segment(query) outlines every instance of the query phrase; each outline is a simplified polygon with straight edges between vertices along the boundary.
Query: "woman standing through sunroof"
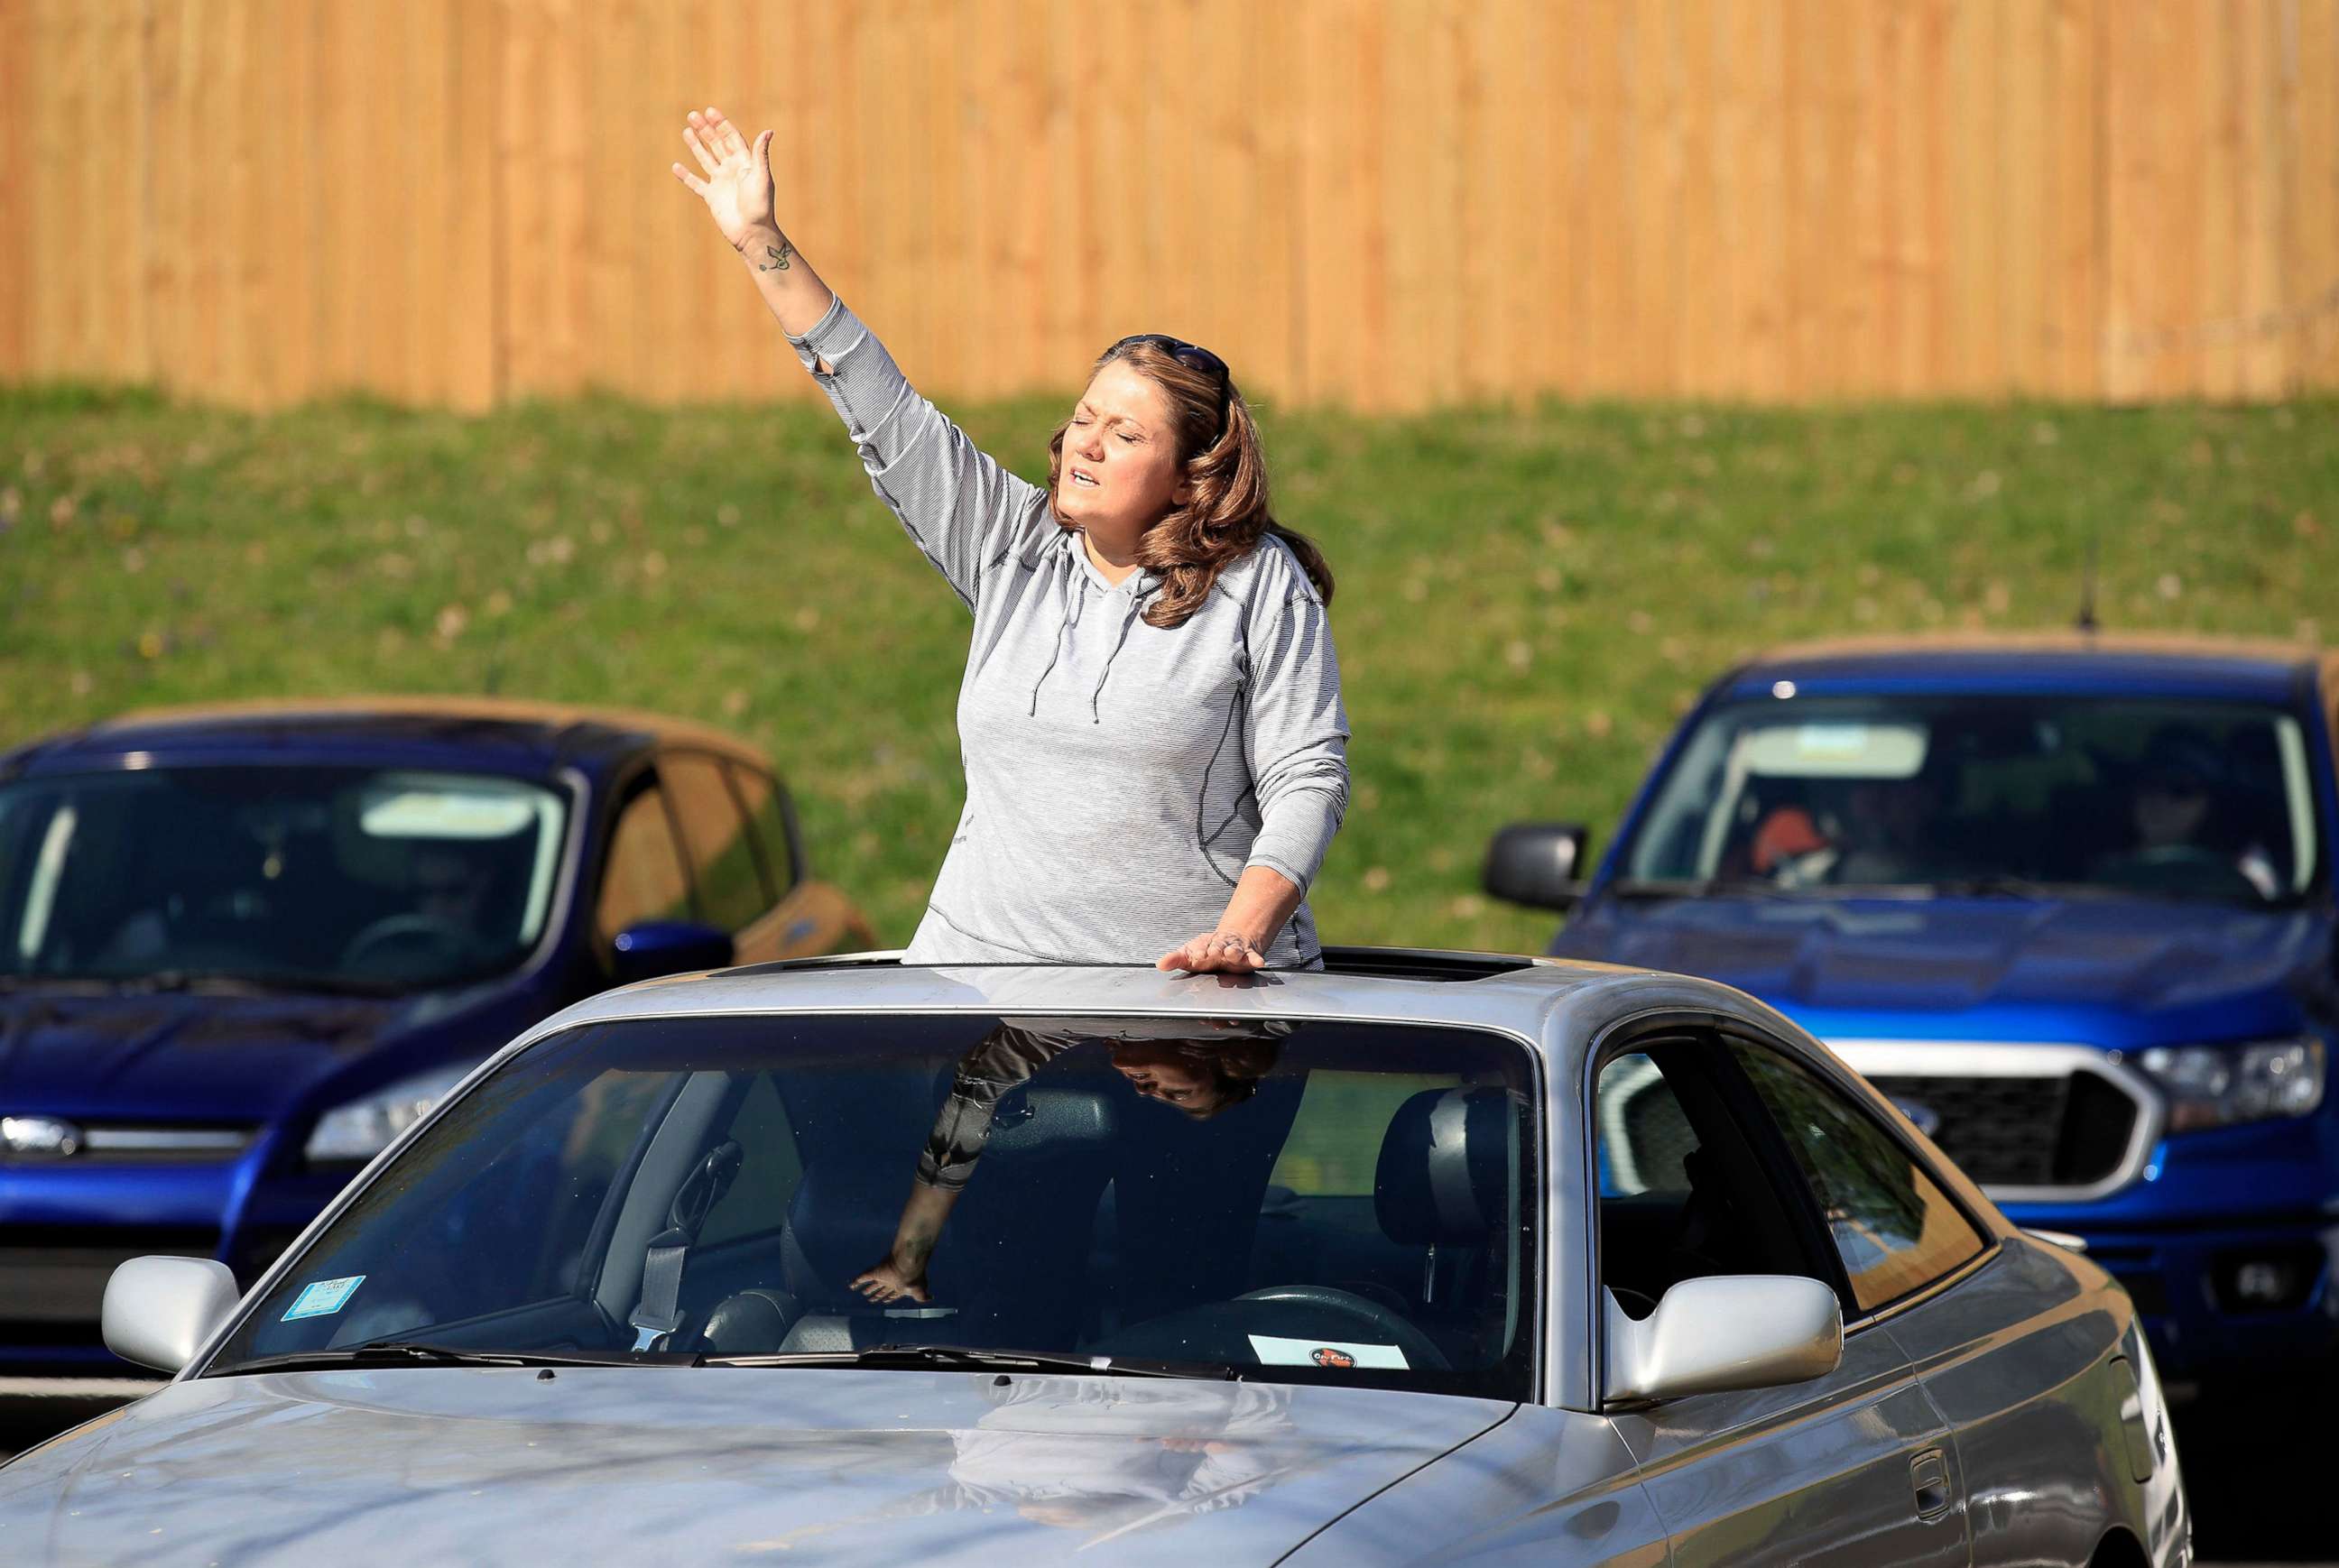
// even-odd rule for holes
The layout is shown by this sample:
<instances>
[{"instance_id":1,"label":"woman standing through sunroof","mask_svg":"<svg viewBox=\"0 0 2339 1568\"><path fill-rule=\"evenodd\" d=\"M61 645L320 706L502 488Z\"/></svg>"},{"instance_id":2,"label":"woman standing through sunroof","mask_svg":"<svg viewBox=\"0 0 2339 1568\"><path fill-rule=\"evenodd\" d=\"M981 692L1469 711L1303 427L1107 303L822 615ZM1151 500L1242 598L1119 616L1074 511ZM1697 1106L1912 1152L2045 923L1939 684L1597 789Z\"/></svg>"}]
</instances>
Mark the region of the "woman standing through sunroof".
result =
<instances>
[{"instance_id":1,"label":"woman standing through sunroof","mask_svg":"<svg viewBox=\"0 0 2339 1568\"><path fill-rule=\"evenodd\" d=\"M1223 360L1207 350L1158 332L1124 337L1098 357L1081 399L1050 442L1049 484L1037 488L1012 475L910 387L882 344L824 283L777 223L766 131L753 143L715 109L690 113L683 136L701 172L673 171L706 204L804 363L840 413L877 493L974 616L957 715L966 774L966 806L906 958L911 962L1153 962L1162 969L1229 971L1321 966L1320 947L1306 895L1347 805L1347 727L1327 615L1332 574L1313 545L1273 522L1258 430Z\"/></svg>"}]
</instances>

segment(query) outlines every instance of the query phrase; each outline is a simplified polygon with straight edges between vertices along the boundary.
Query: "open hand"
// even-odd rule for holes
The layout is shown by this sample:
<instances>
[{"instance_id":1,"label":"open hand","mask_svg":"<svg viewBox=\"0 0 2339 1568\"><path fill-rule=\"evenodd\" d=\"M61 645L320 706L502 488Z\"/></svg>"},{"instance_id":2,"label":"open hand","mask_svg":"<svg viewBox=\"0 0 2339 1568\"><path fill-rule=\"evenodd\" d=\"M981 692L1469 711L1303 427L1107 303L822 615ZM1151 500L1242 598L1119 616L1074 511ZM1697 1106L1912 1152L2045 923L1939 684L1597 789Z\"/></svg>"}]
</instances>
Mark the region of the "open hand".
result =
<instances>
[{"instance_id":1,"label":"open hand","mask_svg":"<svg viewBox=\"0 0 2339 1568\"><path fill-rule=\"evenodd\" d=\"M905 1297L922 1303L929 1302L930 1295L923 1270L914 1276L907 1273L890 1257L857 1275L849 1286L873 1302L893 1302Z\"/></svg>"},{"instance_id":2,"label":"open hand","mask_svg":"<svg viewBox=\"0 0 2339 1568\"><path fill-rule=\"evenodd\" d=\"M679 181L703 199L726 241L738 250L755 234L776 232L774 182L769 170L768 151L772 132L765 130L750 146L737 127L715 108L689 112L683 137L706 176L694 176L678 162L670 167Z\"/></svg>"},{"instance_id":3,"label":"open hand","mask_svg":"<svg viewBox=\"0 0 2339 1568\"><path fill-rule=\"evenodd\" d=\"M1156 961L1159 970L1194 972L1248 973L1265 967L1267 958L1254 946L1239 933L1221 932L1200 934Z\"/></svg>"}]
</instances>

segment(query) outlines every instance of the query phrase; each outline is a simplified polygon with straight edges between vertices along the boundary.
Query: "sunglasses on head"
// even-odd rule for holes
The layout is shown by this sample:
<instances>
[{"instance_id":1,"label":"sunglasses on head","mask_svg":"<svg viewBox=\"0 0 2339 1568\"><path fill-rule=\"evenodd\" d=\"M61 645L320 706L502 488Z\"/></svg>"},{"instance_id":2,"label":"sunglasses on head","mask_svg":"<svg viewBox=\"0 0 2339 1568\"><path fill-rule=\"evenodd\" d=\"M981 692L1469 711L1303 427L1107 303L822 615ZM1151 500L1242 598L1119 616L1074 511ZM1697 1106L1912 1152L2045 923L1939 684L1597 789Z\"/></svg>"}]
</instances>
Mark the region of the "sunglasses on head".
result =
<instances>
[{"instance_id":1,"label":"sunglasses on head","mask_svg":"<svg viewBox=\"0 0 2339 1568\"><path fill-rule=\"evenodd\" d=\"M1107 352L1108 360L1132 345L1143 344L1159 348L1181 362L1216 377L1223 383L1230 383L1230 374L1225 362L1213 352L1198 345L1162 333L1141 333L1128 336L1115 343Z\"/></svg>"}]
</instances>

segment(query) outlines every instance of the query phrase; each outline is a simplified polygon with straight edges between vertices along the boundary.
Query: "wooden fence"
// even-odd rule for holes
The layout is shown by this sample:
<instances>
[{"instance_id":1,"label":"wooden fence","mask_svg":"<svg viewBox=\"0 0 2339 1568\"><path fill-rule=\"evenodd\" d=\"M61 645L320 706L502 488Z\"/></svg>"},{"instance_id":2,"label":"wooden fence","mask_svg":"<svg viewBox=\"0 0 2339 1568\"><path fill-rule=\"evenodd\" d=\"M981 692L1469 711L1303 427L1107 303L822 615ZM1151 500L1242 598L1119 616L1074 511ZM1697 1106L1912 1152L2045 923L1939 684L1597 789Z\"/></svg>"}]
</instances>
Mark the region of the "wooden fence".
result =
<instances>
[{"instance_id":1,"label":"wooden fence","mask_svg":"<svg viewBox=\"0 0 2339 1568\"><path fill-rule=\"evenodd\" d=\"M1507 396L2265 398L2339 386L2339 0L0 0L0 380L122 379L264 406L347 388L466 408L597 386L654 399L805 395L802 377L700 207L668 174L686 107L716 103L750 129L768 125L791 234L931 390L965 396L1075 384L1096 349L1129 330L1170 330L1220 348L1254 393L1378 409Z\"/></svg>"}]
</instances>

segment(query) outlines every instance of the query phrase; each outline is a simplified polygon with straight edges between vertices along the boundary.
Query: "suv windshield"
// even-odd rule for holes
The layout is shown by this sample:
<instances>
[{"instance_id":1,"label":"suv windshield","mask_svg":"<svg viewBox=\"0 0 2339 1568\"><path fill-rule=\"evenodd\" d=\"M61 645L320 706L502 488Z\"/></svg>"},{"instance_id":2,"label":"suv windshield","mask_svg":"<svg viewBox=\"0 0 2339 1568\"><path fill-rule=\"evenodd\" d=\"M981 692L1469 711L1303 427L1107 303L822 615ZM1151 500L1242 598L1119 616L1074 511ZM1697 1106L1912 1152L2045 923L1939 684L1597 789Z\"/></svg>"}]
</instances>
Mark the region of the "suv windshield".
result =
<instances>
[{"instance_id":1,"label":"suv windshield","mask_svg":"<svg viewBox=\"0 0 2339 1568\"><path fill-rule=\"evenodd\" d=\"M412 771L271 766L199 766L32 778L0 786L0 978L117 981L170 980L408 991L477 979L518 966L537 943L548 917L561 858L565 803L552 789L517 779Z\"/></svg>"},{"instance_id":2,"label":"suv windshield","mask_svg":"<svg viewBox=\"0 0 2339 1568\"><path fill-rule=\"evenodd\" d=\"M2018 892L2029 885L2266 903L2294 900L2316 882L2320 853L2305 744L2296 720L2279 710L2234 704L2058 697L1798 696L1724 704L1702 721L1661 786L1622 863L1633 882L1748 882L1780 889L1893 886Z\"/></svg>"},{"instance_id":3,"label":"suv windshield","mask_svg":"<svg viewBox=\"0 0 2339 1568\"><path fill-rule=\"evenodd\" d=\"M702 1357L711 1365L798 1355L861 1365L927 1365L946 1347L1078 1358L1084 1368L1358 1384L1524 1398L1531 1386L1535 1317L1532 1062L1517 1042L1477 1031L1398 1026L1205 1020L788 1015L625 1021L577 1028L532 1048L450 1107L303 1253L226 1344L209 1374L360 1354L371 1343L492 1354Z\"/></svg>"}]
</instances>

